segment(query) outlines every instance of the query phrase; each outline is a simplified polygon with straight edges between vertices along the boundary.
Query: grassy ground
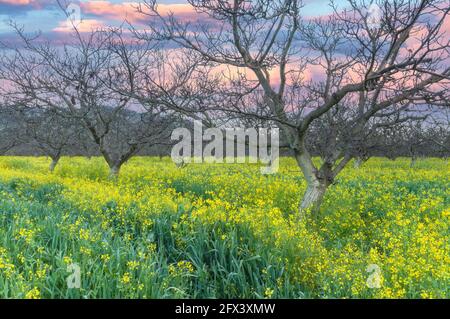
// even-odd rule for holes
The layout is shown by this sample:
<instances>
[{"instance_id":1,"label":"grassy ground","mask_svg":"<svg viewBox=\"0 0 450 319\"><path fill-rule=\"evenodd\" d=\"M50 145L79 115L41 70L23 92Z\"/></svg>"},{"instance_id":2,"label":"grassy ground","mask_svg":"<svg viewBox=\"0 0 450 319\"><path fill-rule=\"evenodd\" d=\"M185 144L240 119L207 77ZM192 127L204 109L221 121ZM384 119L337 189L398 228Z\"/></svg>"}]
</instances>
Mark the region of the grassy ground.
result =
<instances>
[{"instance_id":1,"label":"grassy ground","mask_svg":"<svg viewBox=\"0 0 450 319\"><path fill-rule=\"evenodd\" d=\"M320 216L306 225L297 221L296 208L305 184L292 160L283 158L279 174L271 176L261 175L257 165L225 165L205 164L179 169L167 158L136 158L124 167L119 181L112 181L107 178L108 170L101 159L64 158L53 174L48 173L49 160L42 158L1 157L0 162L0 297L7 298L211 298L411 298L450 298L450 172L448 163L437 159L421 160L411 169L408 160L391 161L373 158L360 169L347 168L328 192ZM70 289L66 281L73 271L73 264L80 267L81 289Z\"/></svg>"}]
</instances>

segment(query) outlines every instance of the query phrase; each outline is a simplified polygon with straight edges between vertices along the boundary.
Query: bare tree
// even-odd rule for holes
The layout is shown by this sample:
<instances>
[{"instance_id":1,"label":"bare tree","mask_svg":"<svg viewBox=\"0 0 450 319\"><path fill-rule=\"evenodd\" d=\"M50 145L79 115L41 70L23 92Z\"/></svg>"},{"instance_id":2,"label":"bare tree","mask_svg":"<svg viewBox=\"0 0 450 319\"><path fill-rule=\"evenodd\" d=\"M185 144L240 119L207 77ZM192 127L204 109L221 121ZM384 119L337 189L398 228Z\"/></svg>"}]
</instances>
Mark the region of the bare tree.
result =
<instances>
[{"instance_id":1,"label":"bare tree","mask_svg":"<svg viewBox=\"0 0 450 319\"><path fill-rule=\"evenodd\" d=\"M148 53L154 48L147 43L143 43L126 37L120 29L97 30L87 33L80 33L76 27L66 43L60 45L32 36L27 36L21 28L13 24L15 30L22 43L22 47L10 49L3 57L0 69L0 77L9 83L8 98L29 108L44 110L78 123L86 129L99 152L105 159L110 168L110 174L114 177L118 175L122 165L139 152L145 145L158 143L169 139L169 123L173 123L173 118L164 112L163 105L155 103L143 106L134 96L137 87L136 82L141 71L148 62Z\"/></svg>"},{"instance_id":2,"label":"bare tree","mask_svg":"<svg viewBox=\"0 0 450 319\"><path fill-rule=\"evenodd\" d=\"M10 108L3 104L0 107L0 155L2 155L13 149L15 147L20 144L20 140L17 135L21 133L18 127L17 122Z\"/></svg>"},{"instance_id":3,"label":"bare tree","mask_svg":"<svg viewBox=\"0 0 450 319\"><path fill-rule=\"evenodd\" d=\"M394 153L411 158L411 168L415 167L417 160L424 157L432 157L447 158L450 154L450 131L448 114L448 110L440 110L436 112L425 121L417 122L407 122L402 124L393 134L392 138L395 142L395 146L383 150L386 154Z\"/></svg>"},{"instance_id":4,"label":"bare tree","mask_svg":"<svg viewBox=\"0 0 450 319\"><path fill-rule=\"evenodd\" d=\"M31 148L37 148L41 154L50 157L51 161L49 168L52 173L55 169L60 159L64 155L71 154L75 150L80 149L81 142L80 137L84 129L69 117L62 116L50 109L44 109L24 108L16 107L18 125L21 132L20 137L22 144L26 144Z\"/></svg>"},{"instance_id":5,"label":"bare tree","mask_svg":"<svg viewBox=\"0 0 450 319\"><path fill-rule=\"evenodd\" d=\"M155 1L147 1L137 9L149 18L148 31L139 33L139 38L151 41L155 39L171 41L179 46L200 54L206 61L233 69L235 83L239 82L239 90L229 90L228 96L240 97L256 90L261 91L264 103L257 105L244 105L239 112L241 116L254 117L275 122L283 132L302 172L307 182L307 189L300 201L299 210L302 217L309 208L317 212L327 188L333 183L340 172L355 156L354 146L363 141L363 135L368 125L390 126L417 116L412 106L439 99L439 93L447 89L450 70L448 66L449 44L443 25L449 14L448 2L439 0L403 1L378 1L379 21L374 26L368 13L372 2L348 0L348 9L342 10L334 7L334 15L303 22L301 18L301 2L296 0L215 1L211 0L188 0L195 10L217 23L206 25L180 22L174 15L162 16ZM344 105L352 105L352 116L345 121L346 143L339 142L333 128L329 126L328 143L320 165L314 163L306 142L306 137L314 122L323 117L330 117ZM319 74L318 78L306 78L307 71L313 69ZM223 106L223 110L229 110L230 106Z\"/></svg>"}]
</instances>

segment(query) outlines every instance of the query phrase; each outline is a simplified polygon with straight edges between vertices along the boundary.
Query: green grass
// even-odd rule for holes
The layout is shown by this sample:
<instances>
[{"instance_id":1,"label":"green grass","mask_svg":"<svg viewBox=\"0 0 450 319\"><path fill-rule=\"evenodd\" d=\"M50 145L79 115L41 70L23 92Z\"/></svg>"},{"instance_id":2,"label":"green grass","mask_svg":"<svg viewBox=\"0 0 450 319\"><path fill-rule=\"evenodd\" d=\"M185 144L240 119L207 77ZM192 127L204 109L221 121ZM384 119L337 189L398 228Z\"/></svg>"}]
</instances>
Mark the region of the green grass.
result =
<instances>
[{"instance_id":1,"label":"green grass","mask_svg":"<svg viewBox=\"0 0 450 319\"><path fill-rule=\"evenodd\" d=\"M316 220L306 225L296 220L296 211L305 183L292 160L283 159L279 174L263 176L256 165L190 165L184 169L177 169L169 159L135 158L125 166L118 181L109 180L107 167L102 159L63 158L53 175L48 172L48 158L0 158L0 297L7 298L352 298L448 298L450 283L450 233L449 212L450 200L448 163L437 159L420 160L412 170L407 160L390 161L374 158L359 169L347 168L328 192L320 214ZM381 289L369 289L365 283L369 275L366 270L369 264L380 265L383 282ZM68 265L76 263L81 269L81 289L70 289L66 281L69 276Z\"/></svg>"}]
</instances>

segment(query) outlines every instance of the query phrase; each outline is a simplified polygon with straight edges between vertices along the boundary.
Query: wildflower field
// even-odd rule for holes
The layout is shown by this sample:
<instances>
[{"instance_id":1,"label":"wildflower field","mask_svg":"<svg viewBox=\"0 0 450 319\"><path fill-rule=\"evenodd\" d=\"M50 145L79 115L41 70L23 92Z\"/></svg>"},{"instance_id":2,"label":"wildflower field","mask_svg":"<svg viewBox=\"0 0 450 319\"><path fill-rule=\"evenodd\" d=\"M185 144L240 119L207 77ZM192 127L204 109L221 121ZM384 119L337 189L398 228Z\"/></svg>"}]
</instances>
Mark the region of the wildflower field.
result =
<instances>
[{"instance_id":1,"label":"wildflower field","mask_svg":"<svg viewBox=\"0 0 450 319\"><path fill-rule=\"evenodd\" d=\"M320 215L305 222L297 220L298 201L306 185L292 159L282 159L280 171L273 175L261 175L258 165L193 164L179 170L168 158L134 158L125 166L118 180L108 179L108 170L102 159L64 158L53 174L48 171L49 160L44 158L0 157L0 298L450 298L450 165L442 159L427 159L419 161L412 169L407 159L396 160L372 159L358 170L349 165L326 195ZM80 266L81 285L79 289L68 288L69 264ZM370 284L376 278L376 286Z\"/></svg>"}]
</instances>

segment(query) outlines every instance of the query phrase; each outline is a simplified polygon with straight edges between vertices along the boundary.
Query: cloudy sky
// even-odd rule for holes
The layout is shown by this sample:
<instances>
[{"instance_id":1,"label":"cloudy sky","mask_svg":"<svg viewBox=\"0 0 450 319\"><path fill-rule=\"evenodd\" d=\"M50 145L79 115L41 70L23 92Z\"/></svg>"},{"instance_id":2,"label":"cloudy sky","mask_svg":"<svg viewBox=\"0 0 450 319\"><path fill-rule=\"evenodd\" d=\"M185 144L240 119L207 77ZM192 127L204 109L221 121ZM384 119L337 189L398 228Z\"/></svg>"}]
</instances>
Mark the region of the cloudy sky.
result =
<instances>
[{"instance_id":1,"label":"cloudy sky","mask_svg":"<svg viewBox=\"0 0 450 319\"><path fill-rule=\"evenodd\" d=\"M0 0L0 34L5 35L11 32L7 22L13 20L24 26L26 31L36 31L40 30L47 33L66 31L66 17L56 5L56 0ZM131 22L138 22L142 17L135 12L135 6L140 2L137 0L132 1L110 0L73 0L74 8L79 7L82 20L82 29L89 29L96 26L115 25L126 19ZM192 10L185 0L159 0L161 11L173 12L179 16L191 19L193 15ZM331 11L328 5L329 0L306 0L303 12L304 16L311 16L322 15ZM346 0L340 0L336 2L343 2Z\"/></svg>"},{"instance_id":2,"label":"cloudy sky","mask_svg":"<svg viewBox=\"0 0 450 319\"><path fill-rule=\"evenodd\" d=\"M52 40L56 43L66 41L67 33L73 31L73 26L55 0L0 0L0 42L13 43L17 40L17 36L12 32L9 21L13 20L19 25L24 27L26 33L41 31L45 34L45 38ZM143 26L148 22L148 18L136 12L136 7L142 0L130 0L126 1L116 0L61 0L70 5L76 15L81 18L81 23L77 23L77 29L82 32L88 32L96 28L121 25L125 20L136 26ZM164 13L173 12L178 19L192 21L202 19L185 0L159 0L159 12ZM329 2L331 0L303 0L304 6L302 10L303 17L309 18L326 15L332 12ZM307 68L305 78L310 79L315 78L317 74L324 74L319 66ZM335 0L335 4L342 8L346 6L349 0ZM450 17L445 22L443 27L449 35L450 31ZM408 44L409 48L413 48L421 42L412 40Z\"/></svg>"}]
</instances>

